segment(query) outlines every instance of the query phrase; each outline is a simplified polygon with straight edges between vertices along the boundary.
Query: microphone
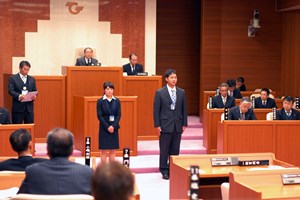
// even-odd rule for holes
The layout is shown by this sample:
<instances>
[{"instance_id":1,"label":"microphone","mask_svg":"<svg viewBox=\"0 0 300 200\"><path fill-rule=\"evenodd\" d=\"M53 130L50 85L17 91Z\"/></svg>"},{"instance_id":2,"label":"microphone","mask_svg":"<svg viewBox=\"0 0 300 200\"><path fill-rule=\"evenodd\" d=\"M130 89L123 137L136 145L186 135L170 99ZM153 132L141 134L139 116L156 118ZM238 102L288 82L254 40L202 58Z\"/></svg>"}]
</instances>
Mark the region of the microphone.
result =
<instances>
[{"instance_id":1,"label":"microphone","mask_svg":"<svg viewBox=\"0 0 300 200\"><path fill-rule=\"evenodd\" d=\"M224 110L224 120L228 120L229 108L225 107Z\"/></svg>"},{"instance_id":2,"label":"microphone","mask_svg":"<svg viewBox=\"0 0 300 200\"><path fill-rule=\"evenodd\" d=\"M199 181L200 183L199 174L199 166L190 166L190 182L189 195L189 199L192 200L198 200L199 198Z\"/></svg>"},{"instance_id":3,"label":"microphone","mask_svg":"<svg viewBox=\"0 0 300 200\"><path fill-rule=\"evenodd\" d=\"M91 139L90 137L86 137L85 140L85 165L90 166L90 159L91 151L90 147L91 143L90 144Z\"/></svg>"},{"instance_id":4,"label":"microphone","mask_svg":"<svg viewBox=\"0 0 300 200\"><path fill-rule=\"evenodd\" d=\"M212 96L210 96L209 99L209 109L212 109Z\"/></svg>"},{"instance_id":5,"label":"microphone","mask_svg":"<svg viewBox=\"0 0 300 200\"><path fill-rule=\"evenodd\" d=\"M130 164L130 149L128 148L123 148L123 165L128 168L129 168Z\"/></svg>"},{"instance_id":6,"label":"microphone","mask_svg":"<svg viewBox=\"0 0 300 200\"><path fill-rule=\"evenodd\" d=\"M252 96L252 108L255 108L255 96Z\"/></svg>"},{"instance_id":7,"label":"microphone","mask_svg":"<svg viewBox=\"0 0 300 200\"><path fill-rule=\"evenodd\" d=\"M273 116L273 120L276 120L276 107L274 107L272 108Z\"/></svg>"}]
</instances>

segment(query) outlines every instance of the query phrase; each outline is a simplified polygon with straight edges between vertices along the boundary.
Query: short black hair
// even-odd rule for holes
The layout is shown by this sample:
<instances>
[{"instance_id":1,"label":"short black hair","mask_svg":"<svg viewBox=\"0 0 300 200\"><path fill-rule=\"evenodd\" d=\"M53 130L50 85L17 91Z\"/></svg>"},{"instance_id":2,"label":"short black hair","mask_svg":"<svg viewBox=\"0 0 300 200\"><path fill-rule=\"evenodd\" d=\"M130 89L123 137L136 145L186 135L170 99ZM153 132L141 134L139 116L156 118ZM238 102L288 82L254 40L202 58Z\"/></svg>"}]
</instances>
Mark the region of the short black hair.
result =
<instances>
[{"instance_id":1,"label":"short black hair","mask_svg":"<svg viewBox=\"0 0 300 200\"><path fill-rule=\"evenodd\" d=\"M172 69L167 69L165 72L164 77L167 78L172 74L176 74L176 70Z\"/></svg>"},{"instance_id":2,"label":"short black hair","mask_svg":"<svg viewBox=\"0 0 300 200\"><path fill-rule=\"evenodd\" d=\"M294 100L291 96L285 96L283 99L283 101L292 102L293 104Z\"/></svg>"},{"instance_id":3,"label":"short black hair","mask_svg":"<svg viewBox=\"0 0 300 200\"><path fill-rule=\"evenodd\" d=\"M235 87L236 85L236 81L232 79L228 79L230 80L227 80L228 87Z\"/></svg>"},{"instance_id":4,"label":"short black hair","mask_svg":"<svg viewBox=\"0 0 300 200\"><path fill-rule=\"evenodd\" d=\"M112 82L106 81L108 82L104 82L103 87L104 91L107 87L110 88L114 89L114 84Z\"/></svg>"},{"instance_id":5,"label":"short black hair","mask_svg":"<svg viewBox=\"0 0 300 200\"><path fill-rule=\"evenodd\" d=\"M84 49L84 53L86 53L86 50L90 49L93 54L93 49L91 47L87 47Z\"/></svg>"},{"instance_id":6,"label":"short black hair","mask_svg":"<svg viewBox=\"0 0 300 200\"><path fill-rule=\"evenodd\" d=\"M9 140L13 150L17 152L18 153L22 152L28 149L29 145L29 143L32 139L30 133L25 129L18 129L11 133Z\"/></svg>"},{"instance_id":7,"label":"short black hair","mask_svg":"<svg viewBox=\"0 0 300 200\"><path fill-rule=\"evenodd\" d=\"M134 187L134 179L131 171L120 163L116 161L113 161L108 163L102 163L96 168L95 173L92 179L92 189L95 200L109 199L110 200L128 200L131 195L133 195Z\"/></svg>"},{"instance_id":8,"label":"short black hair","mask_svg":"<svg viewBox=\"0 0 300 200\"><path fill-rule=\"evenodd\" d=\"M57 157L68 157L72 154L74 141L73 135L69 130L62 128L54 128L54 129L49 132L48 131L47 140L47 146L48 154L50 158Z\"/></svg>"},{"instance_id":9,"label":"short black hair","mask_svg":"<svg viewBox=\"0 0 300 200\"><path fill-rule=\"evenodd\" d=\"M27 67L31 68L31 64L27 61L24 60L19 63L19 68L23 68L25 66L29 66Z\"/></svg>"},{"instance_id":10,"label":"short black hair","mask_svg":"<svg viewBox=\"0 0 300 200\"><path fill-rule=\"evenodd\" d=\"M133 55L138 56L134 53L130 53L129 56L130 61L131 60Z\"/></svg>"},{"instance_id":11,"label":"short black hair","mask_svg":"<svg viewBox=\"0 0 300 200\"><path fill-rule=\"evenodd\" d=\"M238 77L236 80L237 82L244 83L245 80L244 77Z\"/></svg>"},{"instance_id":12,"label":"short black hair","mask_svg":"<svg viewBox=\"0 0 300 200\"><path fill-rule=\"evenodd\" d=\"M261 92L265 91L267 94L268 96L270 93L270 92L268 88L263 88L262 87Z\"/></svg>"}]
</instances>

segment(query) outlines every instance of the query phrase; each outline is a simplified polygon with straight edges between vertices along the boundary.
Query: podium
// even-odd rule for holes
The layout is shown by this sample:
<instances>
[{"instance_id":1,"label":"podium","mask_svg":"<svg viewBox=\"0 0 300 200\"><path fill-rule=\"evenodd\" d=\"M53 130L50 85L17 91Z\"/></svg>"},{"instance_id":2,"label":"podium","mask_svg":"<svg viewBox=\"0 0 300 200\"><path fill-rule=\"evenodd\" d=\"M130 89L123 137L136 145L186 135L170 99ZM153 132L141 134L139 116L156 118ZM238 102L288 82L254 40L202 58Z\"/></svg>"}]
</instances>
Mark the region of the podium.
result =
<instances>
[{"instance_id":1,"label":"podium","mask_svg":"<svg viewBox=\"0 0 300 200\"><path fill-rule=\"evenodd\" d=\"M103 94L103 83L106 81L114 82L113 83L115 87L114 91L114 95L122 95L122 79L123 71L122 67L100 67L92 66L94 67L78 66L62 66L62 74L67 76L66 91L66 108L67 116L66 114L67 121L66 125L69 130L72 126L72 117L74 114L72 109L73 107L73 96L98 96Z\"/></svg>"},{"instance_id":2,"label":"podium","mask_svg":"<svg viewBox=\"0 0 300 200\"><path fill-rule=\"evenodd\" d=\"M95 96L91 97L85 96L73 96L73 109L74 113L72 126L71 131L74 135L75 141L75 148L79 150L84 154L85 148L85 137L91 137L91 156L99 156L100 154L98 142L99 134L99 121L97 117L97 100L102 96ZM118 96L121 102L121 116L119 134L119 139L120 149L116 150L116 155L119 156L123 155L123 148L130 148L130 155L135 156L137 155L137 96Z\"/></svg>"},{"instance_id":3,"label":"podium","mask_svg":"<svg viewBox=\"0 0 300 200\"><path fill-rule=\"evenodd\" d=\"M0 125L0 139L1 143L0 148L0 156L15 157L17 156L17 154L12 148L9 139L11 133L18 129L25 129L29 131L31 135L33 144L33 153L34 151L35 139L35 135L34 124L17 124L13 125Z\"/></svg>"},{"instance_id":4,"label":"podium","mask_svg":"<svg viewBox=\"0 0 300 200\"><path fill-rule=\"evenodd\" d=\"M138 140L151 140L158 139L157 132L154 127L153 114L153 106L154 98L156 90L162 87L162 80L161 76L123 76L123 95L130 96L138 96L138 120L137 118L138 124L137 132L138 136Z\"/></svg>"}]
</instances>

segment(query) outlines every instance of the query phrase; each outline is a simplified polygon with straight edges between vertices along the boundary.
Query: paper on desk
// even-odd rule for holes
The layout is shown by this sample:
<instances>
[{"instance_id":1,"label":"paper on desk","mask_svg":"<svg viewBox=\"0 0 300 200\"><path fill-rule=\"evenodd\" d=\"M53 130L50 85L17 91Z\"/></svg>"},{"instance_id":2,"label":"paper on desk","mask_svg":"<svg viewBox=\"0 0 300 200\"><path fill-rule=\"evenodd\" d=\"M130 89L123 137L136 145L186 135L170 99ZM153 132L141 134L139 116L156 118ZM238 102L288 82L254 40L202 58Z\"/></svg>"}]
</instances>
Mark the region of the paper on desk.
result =
<instances>
[{"instance_id":1,"label":"paper on desk","mask_svg":"<svg viewBox=\"0 0 300 200\"><path fill-rule=\"evenodd\" d=\"M281 166L271 165L271 166L266 167L268 168L263 167L265 168L261 167L263 168L258 167L252 168L247 169L247 171L251 171L266 170L274 170L283 169L285 168Z\"/></svg>"},{"instance_id":2,"label":"paper on desk","mask_svg":"<svg viewBox=\"0 0 300 200\"><path fill-rule=\"evenodd\" d=\"M39 91L31 91L33 92L29 92L25 95L23 100L20 101L22 102L27 102L32 101L32 97L36 96L38 92Z\"/></svg>"},{"instance_id":3,"label":"paper on desk","mask_svg":"<svg viewBox=\"0 0 300 200\"><path fill-rule=\"evenodd\" d=\"M18 187L11 187L13 188L3 189L5 190L0 190L0 199L6 199L8 198L16 195L19 189Z\"/></svg>"}]
</instances>

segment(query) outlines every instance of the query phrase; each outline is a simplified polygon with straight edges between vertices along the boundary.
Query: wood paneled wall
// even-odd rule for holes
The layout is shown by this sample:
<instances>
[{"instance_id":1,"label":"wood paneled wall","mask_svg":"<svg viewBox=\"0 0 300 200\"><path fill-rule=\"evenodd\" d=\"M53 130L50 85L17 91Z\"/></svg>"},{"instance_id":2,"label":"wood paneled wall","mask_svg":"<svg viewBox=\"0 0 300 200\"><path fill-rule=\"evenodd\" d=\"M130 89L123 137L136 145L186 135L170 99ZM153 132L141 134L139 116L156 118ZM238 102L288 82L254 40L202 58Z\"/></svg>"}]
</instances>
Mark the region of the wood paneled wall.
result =
<instances>
[{"instance_id":1,"label":"wood paneled wall","mask_svg":"<svg viewBox=\"0 0 300 200\"><path fill-rule=\"evenodd\" d=\"M296 96L300 96L300 79L299 81L300 75L300 11L286 12L283 13L283 19L282 23L283 25L282 48L282 70L281 77L282 81L281 84L283 95L289 95L294 97Z\"/></svg>"},{"instance_id":2,"label":"wood paneled wall","mask_svg":"<svg viewBox=\"0 0 300 200\"><path fill-rule=\"evenodd\" d=\"M227 79L234 79L240 76L244 76L246 81L247 90L253 90L256 88L268 87L276 91L280 96L281 92L281 56L282 34L282 18L281 13L275 11L275 0L269 0L262 1L258 0L248 1L230 0L220 0L216 1L202 1L202 29L201 64L200 68L201 72L200 96L204 90L214 90L222 82L226 82ZM253 9L259 9L260 13L260 23L261 27L257 32L255 37L248 37L247 31L250 21L253 17Z\"/></svg>"},{"instance_id":3,"label":"wood paneled wall","mask_svg":"<svg viewBox=\"0 0 300 200\"><path fill-rule=\"evenodd\" d=\"M156 74L160 75L164 75L165 70L169 68L173 68L177 71L178 81L178 87L185 89L187 98L188 114L191 115L197 115L199 110L199 86L200 74L199 70L200 60L199 56L200 52L200 1L196 0L185 0L187 1L177 0L170 1L164 0L157 0L157 51ZM165 81L163 77L163 85L165 85Z\"/></svg>"}]
</instances>

